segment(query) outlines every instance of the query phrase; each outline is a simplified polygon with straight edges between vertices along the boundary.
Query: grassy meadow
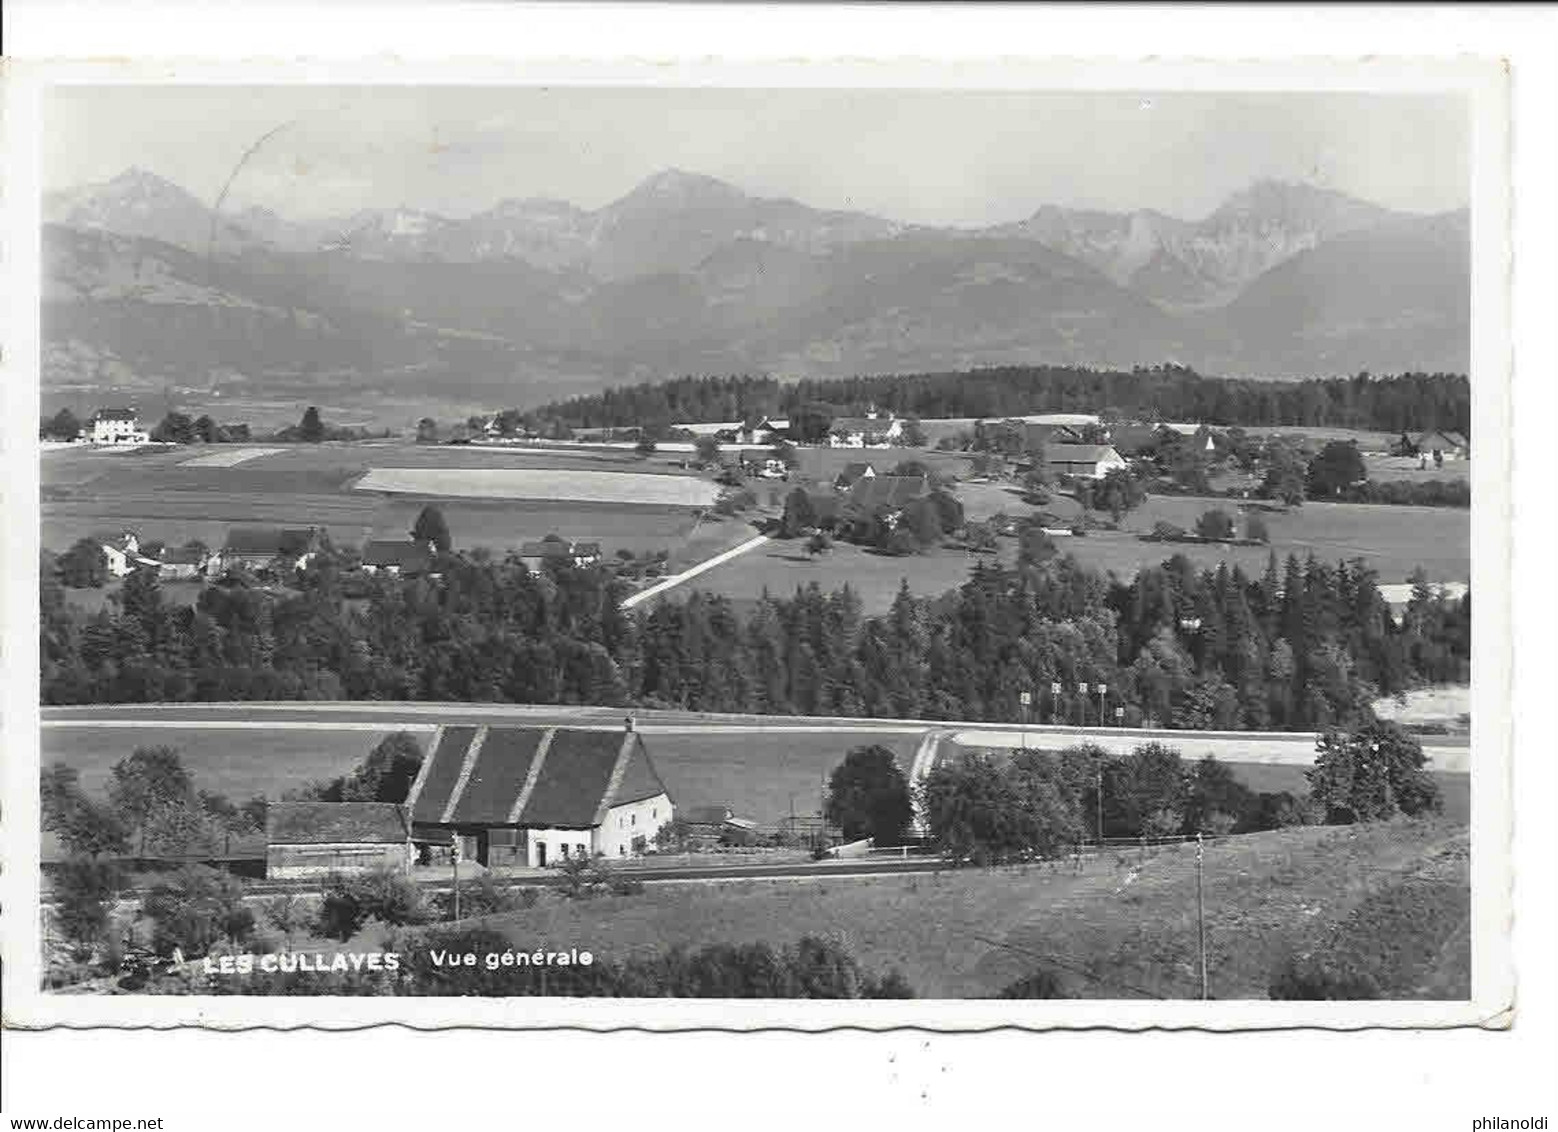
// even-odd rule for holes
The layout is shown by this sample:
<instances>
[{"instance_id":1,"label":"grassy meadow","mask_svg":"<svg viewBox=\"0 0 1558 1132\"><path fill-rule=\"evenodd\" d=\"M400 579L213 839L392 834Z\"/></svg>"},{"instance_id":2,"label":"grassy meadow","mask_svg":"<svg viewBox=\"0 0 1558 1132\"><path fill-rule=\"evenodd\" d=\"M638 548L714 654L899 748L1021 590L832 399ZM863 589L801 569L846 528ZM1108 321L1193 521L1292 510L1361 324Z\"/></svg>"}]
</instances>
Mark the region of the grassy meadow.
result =
<instances>
[{"instance_id":1,"label":"grassy meadow","mask_svg":"<svg viewBox=\"0 0 1558 1132\"><path fill-rule=\"evenodd\" d=\"M655 884L642 895L571 901L556 898L489 920L525 948L587 944L600 957L616 961L682 944L694 948L714 942L787 944L806 934L837 938L870 970L900 969L921 998L988 997L1042 965L1057 969L1069 997L1198 996L1195 850L1187 846L1156 851L1108 853L1076 870L1071 863L883 877ZM1306 827L1227 839L1207 847L1205 869L1209 981L1213 998L1264 999L1273 972L1288 955L1322 947L1336 936L1355 937L1372 922L1383 935L1390 927L1373 909L1421 877L1438 883L1421 886L1423 896L1463 920L1470 900L1466 827L1443 819L1352 827ZM1383 965L1390 997L1468 997L1466 935L1451 933L1442 939L1415 939ZM1362 941L1389 950L1396 939Z\"/></svg>"}]
</instances>

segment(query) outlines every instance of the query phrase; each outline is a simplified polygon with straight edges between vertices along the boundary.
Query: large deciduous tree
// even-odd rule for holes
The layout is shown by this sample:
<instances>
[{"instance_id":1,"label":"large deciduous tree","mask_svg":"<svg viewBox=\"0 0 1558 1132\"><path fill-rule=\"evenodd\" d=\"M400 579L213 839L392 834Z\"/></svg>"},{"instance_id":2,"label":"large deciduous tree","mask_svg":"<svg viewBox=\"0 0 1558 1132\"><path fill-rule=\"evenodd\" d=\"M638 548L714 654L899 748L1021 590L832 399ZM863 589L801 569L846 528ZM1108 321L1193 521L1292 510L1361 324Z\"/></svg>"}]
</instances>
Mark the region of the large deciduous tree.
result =
<instances>
[{"instance_id":1,"label":"large deciduous tree","mask_svg":"<svg viewBox=\"0 0 1558 1132\"><path fill-rule=\"evenodd\" d=\"M245 902L242 883L230 874L202 865L189 865L155 885L143 900L143 911L153 924L152 943L158 954L169 955L178 947L188 956L204 955L219 941L239 945L249 938L255 926L255 915Z\"/></svg>"},{"instance_id":2,"label":"large deciduous tree","mask_svg":"<svg viewBox=\"0 0 1558 1132\"><path fill-rule=\"evenodd\" d=\"M1125 514L1139 506L1146 499L1146 494L1133 473L1129 469L1116 468L1110 470L1101 480L1093 481L1079 492L1079 496L1086 494L1088 505L1095 509L1108 511L1117 524Z\"/></svg>"},{"instance_id":3,"label":"large deciduous tree","mask_svg":"<svg viewBox=\"0 0 1558 1132\"><path fill-rule=\"evenodd\" d=\"M892 751L880 744L853 747L831 775L827 803L827 818L841 828L845 837L851 840L869 836L879 845L892 845L899 840L913 816L909 787Z\"/></svg>"},{"instance_id":4,"label":"large deciduous tree","mask_svg":"<svg viewBox=\"0 0 1558 1132\"><path fill-rule=\"evenodd\" d=\"M149 821L160 807L187 805L193 798L192 782L175 748L162 745L136 748L131 755L113 765L108 795L115 808L136 831L140 850L144 852Z\"/></svg>"},{"instance_id":5,"label":"large deciduous tree","mask_svg":"<svg viewBox=\"0 0 1558 1132\"><path fill-rule=\"evenodd\" d=\"M1367 470L1362 457L1355 443L1337 440L1327 443L1309 464L1307 486L1310 497L1333 496L1340 495L1349 488L1367 479Z\"/></svg>"},{"instance_id":6,"label":"large deciduous tree","mask_svg":"<svg viewBox=\"0 0 1558 1132\"><path fill-rule=\"evenodd\" d=\"M1262 458L1265 464L1265 472L1260 490L1263 496L1279 500L1288 506L1300 506L1304 501L1307 485L1307 470L1302 453L1293 442L1281 437L1272 437L1267 441Z\"/></svg>"},{"instance_id":7,"label":"large deciduous tree","mask_svg":"<svg viewBox=\"0 0 1558 1132\"><path fill-rule=\"evenodd\" d=\"M61 584L74 588L99 588L105 584L109 577L107 557L102 545L94 539L83 538L76 541L58 560Z\"/></svg>"},{"instance_id":8,"label":"large deciduous tree","mask_svg":"<svg viewBox=\"0 0 1558 1132\"><path fill-rule=\"evenodd\" d=\"M1311 798L1324 809L1328 824L1342 824L1387 819L1399 813L1410 815L1438 812L1444 806L1438 785L1425 769L1427 760L1417 739L1393 722L1376 720L1348 733L1329 731L1319 738L1314 766L1307 772Z\"/></svg>"}]
</instances>

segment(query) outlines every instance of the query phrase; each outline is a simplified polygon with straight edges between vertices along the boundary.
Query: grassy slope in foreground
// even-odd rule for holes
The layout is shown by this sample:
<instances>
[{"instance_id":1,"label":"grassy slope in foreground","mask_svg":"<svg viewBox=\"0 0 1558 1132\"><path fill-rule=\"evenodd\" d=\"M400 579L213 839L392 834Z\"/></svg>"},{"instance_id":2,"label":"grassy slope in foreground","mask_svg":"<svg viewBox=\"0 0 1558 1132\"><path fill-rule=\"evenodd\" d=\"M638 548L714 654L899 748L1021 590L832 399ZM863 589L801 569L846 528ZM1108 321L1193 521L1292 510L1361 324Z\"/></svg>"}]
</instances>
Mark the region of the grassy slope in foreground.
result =
<instances>
[{"instance_id":1,"label":"grassy slope in foreground","mask_svg":"<svg viewBox=\"0 0 1558 1132\"><path fill-rule=\"evenodd\" d=\"M579 946L614 961L680 944L763 941L779 947L809 933L840 938L868 970L900 968L921 997L990 997L1040 964L1008 948L1053 956L1091 976L1061 971L1070 995L1107 998L1135 997L1126 985L1171 998L1198 996L1194 848L1187 847L1151 855L1143 866L1134 850L1088 863L1080 875L1068 864L864 879L790 880L654 885L643 895L570 902L556 899L491 921L524 948ZM1327 946L1338 926L1368 901L1400 885L1421 889L1424 899L1449 902L1456 917L1470 904L1466 827L1442 820L1349 827L1307 827L1232 839L1207 848L1205 892L1211 992L1218 999L1266 998L1272 971L1287 955ZM1400 939L1387 990L1392 997L1459 999L1469 995L1466 933L1443 939Z\"/></svg>"}]
</instances>

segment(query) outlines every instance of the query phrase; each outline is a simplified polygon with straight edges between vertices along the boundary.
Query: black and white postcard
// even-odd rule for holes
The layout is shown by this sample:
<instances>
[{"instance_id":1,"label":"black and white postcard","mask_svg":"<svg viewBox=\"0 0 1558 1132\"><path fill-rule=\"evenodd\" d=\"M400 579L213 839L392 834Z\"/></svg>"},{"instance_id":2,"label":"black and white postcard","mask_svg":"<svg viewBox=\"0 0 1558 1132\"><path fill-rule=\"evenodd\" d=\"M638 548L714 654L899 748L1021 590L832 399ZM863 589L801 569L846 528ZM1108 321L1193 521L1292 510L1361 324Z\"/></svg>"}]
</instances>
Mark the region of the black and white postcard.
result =
<instances>
[{"instance_id":1,"label":"black and white postcard","mask_svg":"<svg viewBox=\"0 0 1558 1132\"><path fill-rule=\"evenodd\" d=\"M1067 60L951 67L917 64L411 66L44 64L10 73L8 439L5 962L6 1024L827 1028L1504 1026L1510 1009L1509 158L1505 73L1492 62L1180 63Z\"/></svg>"}]
</instances>

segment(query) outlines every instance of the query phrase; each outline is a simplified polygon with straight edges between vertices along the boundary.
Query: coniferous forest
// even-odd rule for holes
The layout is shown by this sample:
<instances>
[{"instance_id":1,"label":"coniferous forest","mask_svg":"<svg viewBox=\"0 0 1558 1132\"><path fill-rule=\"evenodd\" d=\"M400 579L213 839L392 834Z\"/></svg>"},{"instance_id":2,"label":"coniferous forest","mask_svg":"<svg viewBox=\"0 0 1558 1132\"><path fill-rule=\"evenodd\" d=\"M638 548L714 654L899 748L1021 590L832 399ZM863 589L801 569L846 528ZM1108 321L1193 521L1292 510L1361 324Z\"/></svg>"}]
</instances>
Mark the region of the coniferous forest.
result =
<instances>
[{"instance_id":1,"label":"coniferous forest","mask_svg":"<svg viewBox=\"0 0 1558 1132\"><path fill-rule=\"evenodd\" d=\"M538 432L549 435L559 425L569 428L642 426L654 432L681 422L736 421L770 414L791 416L808 407L824 406L839 415L858 414L872 408L909 418L982 418L1044 413L1094 413L1107 408L1124 417L1228 425L1350 428L1386 432L1443 429L1470 433L1470 383L1465 375L1410 373L1388 377L1356 376L1286 382L1206 377L1184 366L1168 365L1122 371L1056 366L997 367L960 372L802 380L790 383L766 376L708 376L620 387L551 404L517 416Z\"/></svg>"},{"instance_id":2,"label":"coniferous forest","mask_svg":"<svg viewBox=\"0 0 1558 1132\"><path fill-rule=\"evenodd\" d=\"M317 557L291 589L233 580L204 588L194 608L165 600L151 571L133 573L107 607L92 614L66 602L52 559L41 570L41 687L43 703L345 699L595 704L726 712L1019 721L1021 692L1035 691L1034 721L1097 719L1098 701L1072 694L1081 682L1107 685L1107 711L1123 708L1122 722L1185 728L1316 729L1360 721L1371 699L1431 682L1468 680L1471 600L1446 601L1421 585L1397 624L1365 563L1273 558L1259 577L1225 566L1201 571L1178 555L1124 583L1064 558L1009 567L979 563L959 589L928 599L902 591L885 615L866 617L854 592L805 590L738 606L702 591L629 614L618 608L629 589L606 568L561 567L533 576L520 561L476 552L443 556L439 578L364 578L343 573L330 553ZM1053 682L1066 690L1058 703L1048 693Z\"/></svg>"}]
</instances>

